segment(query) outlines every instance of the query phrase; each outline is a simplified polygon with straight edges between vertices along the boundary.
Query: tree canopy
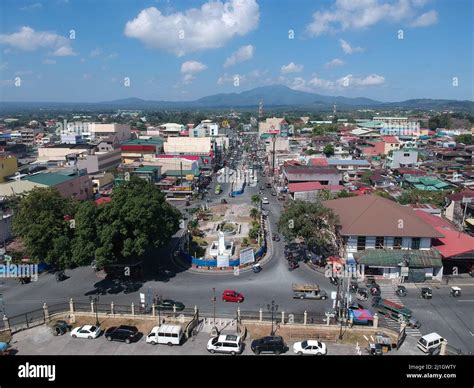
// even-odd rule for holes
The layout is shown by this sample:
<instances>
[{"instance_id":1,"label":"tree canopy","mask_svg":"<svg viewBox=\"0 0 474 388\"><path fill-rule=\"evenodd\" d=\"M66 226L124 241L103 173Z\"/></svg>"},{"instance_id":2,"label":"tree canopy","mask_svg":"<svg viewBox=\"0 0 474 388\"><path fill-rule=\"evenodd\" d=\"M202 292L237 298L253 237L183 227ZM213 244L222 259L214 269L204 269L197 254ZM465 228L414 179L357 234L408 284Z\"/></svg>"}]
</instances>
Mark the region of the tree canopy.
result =
<instances>
[{"instance_id":1,"label":"tree canopy","mask_svg":"<svg viewBox=\"0 0 474 388\"><path fill-rule=\"evenodd\" d=\"M310 249L320 254L328 256L337 253L336 227L338 222L338 218L331 209L324 207L321 202L310 202L297 200L287 206L281 216L278 225L280 231L289 242L297 238L303 238Z\"/></svg>"},{"instance_id":2,"label":"tree canopy","mask_svg":"<svg viewBox=\"0 0 474 388\"><path fill-rule=\"evenodd\" d=\"M32 191L20 201L18 212L14 220L13 230L15 235L21 237L31 258L36 261L44 261L60 268L68 268L88 264L95 260L98 268L114 263L132 262L140 257L149 249L166 244L178 229L181 215L179 211L166 202L165 197L157 187L135 176L132 180L114 189L111 203L96 206L92 201L77 202L64 198L54 189L37 188ZM66 216L73 218L72 222L67 220Z\"/></svg>"}]
</instances>

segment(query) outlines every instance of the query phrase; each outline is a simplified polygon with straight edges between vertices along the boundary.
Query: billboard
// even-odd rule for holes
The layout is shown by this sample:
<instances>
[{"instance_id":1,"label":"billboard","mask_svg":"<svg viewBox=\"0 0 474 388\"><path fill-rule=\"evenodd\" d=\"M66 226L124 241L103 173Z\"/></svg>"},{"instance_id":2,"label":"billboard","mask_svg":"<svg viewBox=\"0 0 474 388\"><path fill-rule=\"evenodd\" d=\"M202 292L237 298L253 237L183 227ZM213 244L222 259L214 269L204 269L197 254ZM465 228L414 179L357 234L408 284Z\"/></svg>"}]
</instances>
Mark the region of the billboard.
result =
<instances>
[{"instance_id":1,"label":"billboard","mask_svg":"<svg viewBox=\"0 0 474 388\"><path fill-rule=\"evenodd\" d=\"M222 257L218 256L217 259L217 267L228 267L229 265L229 258L225 257Z\"/></svg>"},{"instance_id":2,"label":"billboard","mask_svg":"<svg viewBox=\"0 0 474 388\"><path fill-rule=\"evenodd\" d=\"M255 260L254 252L253 248L247 248L249 249L241 250L240 255L240 264L242 265L248 263L253 263Z\"/></svg>"}]
</instances>

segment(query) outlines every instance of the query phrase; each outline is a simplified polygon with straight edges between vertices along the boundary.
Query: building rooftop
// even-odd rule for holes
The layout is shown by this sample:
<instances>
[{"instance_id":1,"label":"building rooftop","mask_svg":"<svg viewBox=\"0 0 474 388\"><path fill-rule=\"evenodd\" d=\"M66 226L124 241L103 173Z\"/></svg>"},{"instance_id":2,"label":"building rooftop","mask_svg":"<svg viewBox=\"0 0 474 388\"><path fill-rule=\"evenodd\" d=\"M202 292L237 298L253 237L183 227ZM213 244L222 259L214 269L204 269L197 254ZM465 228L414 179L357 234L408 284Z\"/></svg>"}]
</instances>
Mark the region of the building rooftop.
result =
<instances>
[{"instance_id":1,"label":"building rooftop","mask_svg":"<svg viewBox=\"0 0 474 388\"><path fill-rule=\"evenodd\" d=\"M55 186L62 183L73 179L78 176L74 174L71 175L58 173L48 172L46 173L42 173L30 176L25 179L29 181L47 186Z\"/></svg>"},{"instance_id":2,"label":"building rooftop","mask_svg":"<svg viewBox=\"0 0 474 388\"><path fill-rule=\"evenodd\" d=\"M413 209L401 205L396 202L384 198L377 195L363 195L361 196L337 199L323 202L324 206L330 208L338 215L341 227L340 234L347 236L382 236L405 237L442 237L442 235L431 226L417 216Z\"/></svg>"},{"instance_id":3,"label":"building rooftop","mask_svg":"<svg viewBox=\"0 0 474 388\"><path fill-rule=\"evenodd\" d=\"M156 138L152 138L148 139L132 139L121 144L123 145L161 145L163 144L163 140Z\"/></svg>"},{"instance_id":4,"label":"building rooftop","mask_svg":"<svg viewBox=\"0 0 474 388\"><path fill-rule=\"evenodd\" d=\"M370 165L369 161L365 160L354 160L336 159L329 159L328 162L329 166L343 165L344 166L354 165L359 166L370 166Z\"/></svg>"},{"instance_id":5,"label":"building rooftop","mask_svg":"<svg viewBox=\"0 0 474 388\"><path fill-rule=\"evenodd\" d=\"M410 268L418 268L441 267L442 265L441 255L435 249L425 250L408 250L386 249L370 249L352 253L358 263L371 266L377 266L396 267L403 261L408 258Z\"/></svg>"}]
</instances>

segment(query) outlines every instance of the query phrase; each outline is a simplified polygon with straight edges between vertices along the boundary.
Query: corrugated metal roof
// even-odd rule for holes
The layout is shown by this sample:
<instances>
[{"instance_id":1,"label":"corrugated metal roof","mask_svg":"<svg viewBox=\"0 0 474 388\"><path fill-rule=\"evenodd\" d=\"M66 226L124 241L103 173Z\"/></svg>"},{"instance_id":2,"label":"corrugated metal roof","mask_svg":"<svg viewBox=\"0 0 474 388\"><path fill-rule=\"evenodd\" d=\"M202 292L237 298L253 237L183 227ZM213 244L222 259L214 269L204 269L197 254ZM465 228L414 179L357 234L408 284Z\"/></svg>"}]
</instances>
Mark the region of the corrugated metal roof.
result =
<instances>
[{"instance_id":1,"label":"corrugated metal roof","mask_svg":"<svg viewBox=\"0 0 474 388\"><path fill-rule=\"evenodd\" d=\"M439 252L433 249L427 250L410 250L376 249L370 249L357 252L352 254L358 263L370 266L392 267L396 267L408 257L408 266L411 268L422 268L441 267L442 263L441 256Z\"/></svg>"},{"instance_id":2,"label":"corrugated metal roof","mask_svg":"<svg viewBox=\"0 0 474 388\"><path fill-rule=\"evenodd\" d=\"M48 186L54 186L68 181L73 179L77 176L75 175L71 176L57 173L42 173L40 174L34 175L27 178L25 179L30 181Z\"/></svg>"}]
</instances>

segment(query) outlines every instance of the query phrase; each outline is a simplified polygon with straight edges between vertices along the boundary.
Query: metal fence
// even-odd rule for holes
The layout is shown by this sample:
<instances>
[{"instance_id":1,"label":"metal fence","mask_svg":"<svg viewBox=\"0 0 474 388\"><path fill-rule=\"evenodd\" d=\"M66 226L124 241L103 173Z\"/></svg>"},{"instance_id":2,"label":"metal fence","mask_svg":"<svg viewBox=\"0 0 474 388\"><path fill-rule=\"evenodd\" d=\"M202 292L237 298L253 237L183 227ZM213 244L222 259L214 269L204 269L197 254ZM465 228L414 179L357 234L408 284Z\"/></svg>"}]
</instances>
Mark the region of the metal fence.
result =
<instances>
[{"instance_id":1,"label":"metal fence","mask_svg":"<svg viewBox=\"0 0 474 388\"><path fill-rule=\"evenodd\" d=\"M33 327L41 325L45 323L44 309L39 309L33 311L8 318L8 321L11 332L13 333Z\"/></svg>"}]
</instances>

